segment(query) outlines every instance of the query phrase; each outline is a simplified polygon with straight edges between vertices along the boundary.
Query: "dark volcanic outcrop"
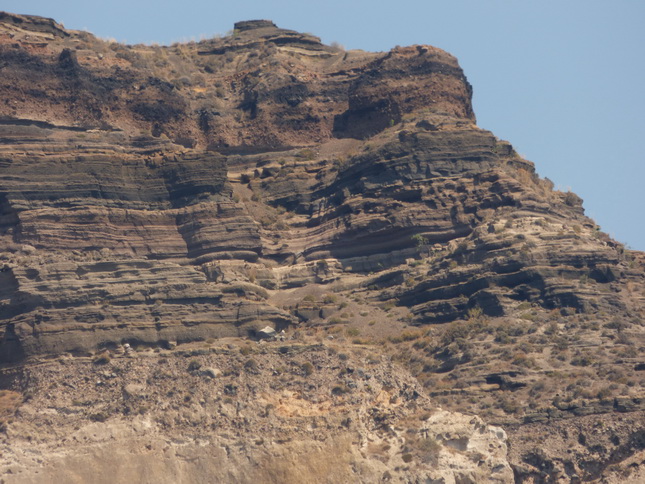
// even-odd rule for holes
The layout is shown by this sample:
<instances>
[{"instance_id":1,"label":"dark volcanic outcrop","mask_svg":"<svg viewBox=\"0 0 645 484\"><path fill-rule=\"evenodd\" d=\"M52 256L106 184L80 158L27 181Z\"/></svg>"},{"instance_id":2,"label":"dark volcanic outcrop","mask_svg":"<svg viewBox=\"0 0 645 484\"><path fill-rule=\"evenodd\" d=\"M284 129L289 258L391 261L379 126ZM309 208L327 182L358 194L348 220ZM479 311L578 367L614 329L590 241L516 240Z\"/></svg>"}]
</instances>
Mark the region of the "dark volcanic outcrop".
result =
<instances>
[{"instance_id":1,"label":"dark volcanic outcrop","mask_svg":"<svg viewBox=\"0 0 645 484\"><path fill-rule=\"evenodd\" d=\"M231 36L169 47L111 44L84 32L67 31L52 20L1 13L0 20L0 314L3 388L26 391L29 378L19 370L48 357L82 358L102 352L124 352L123 347L172 352L183 345L211 344L218 338L251 337L268 325L293 337L339 342L341 353L375 343L412 372L428 393L447 407L484 414L521 438L523 425L585 416L585 432L606 413L623 413L635 421L642 409L644 257L611 240L584 213L579 196L554 190L510 144L477 127L471 103L472 89L454 57L432 46L398 47L387 53L348 51L322 44L317 37L279 28L266 19L237 23ZM562 477L593 479L624 471L616 466L643 451L638 429L617 424L612 449L591 457L588 445L569 461L517 444L513 456L517 479L538 483ZM379 462L387 463L391 453L366 430L363 452L379 452ZM363 426L364 410L353 412L372 397L369 389L347 406ZM354 387L326 382L335 396L353 392ZM442 434L439 441L463 453L468 448ZM425 464L443 454L426 442ZM397 440L403 432L384 424L378 428ZM416 454L404 445L399 450L406 465ZM361 478L372 479L379 466L369 468ZM245 361L243 371L255 374L255 364ZM576 437L562 432L561 447ZM299 365L296 373L310 374L311 368ZM258 383L249 381L250 399ZM287 343L276 352L290 355Z\"/></svg>"}]
</instances>

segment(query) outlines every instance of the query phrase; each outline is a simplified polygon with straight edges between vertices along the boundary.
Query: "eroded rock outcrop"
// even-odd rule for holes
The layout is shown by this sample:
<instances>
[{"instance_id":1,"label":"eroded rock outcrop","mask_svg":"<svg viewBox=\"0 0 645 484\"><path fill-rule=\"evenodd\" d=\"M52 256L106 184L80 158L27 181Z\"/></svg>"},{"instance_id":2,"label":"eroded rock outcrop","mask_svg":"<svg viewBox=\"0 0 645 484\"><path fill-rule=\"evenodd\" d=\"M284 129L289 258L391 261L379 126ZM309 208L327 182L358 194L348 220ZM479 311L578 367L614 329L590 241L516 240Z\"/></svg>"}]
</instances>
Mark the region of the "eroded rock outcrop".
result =
<instances>
[{"instance_id":1,"label":"eroded rock outcrop","mask_svg":"<svg viewBox=\"0 0 645 484\"><path fill-rule=\"evenodd\" d=\"M200 481L257 482L401 482L413 479L429 482L512 482L512 471L506 459L506 435L502 429L488 425L478 418L435 409L410 376L373 355L368 367L362 359L340 357L334 345L290 345L287 352L283 343L269 343L253 348L231 344L193 347L189 365L179 350L121 355L104 364L60 362L31 369L26 377L37 396L19 409L19 420L8 431L12 446L3 445L4 460L0 472L7 483L90 482L99 483L150 480L163 483L184 483Z\"/></svg>"}]
</instances>

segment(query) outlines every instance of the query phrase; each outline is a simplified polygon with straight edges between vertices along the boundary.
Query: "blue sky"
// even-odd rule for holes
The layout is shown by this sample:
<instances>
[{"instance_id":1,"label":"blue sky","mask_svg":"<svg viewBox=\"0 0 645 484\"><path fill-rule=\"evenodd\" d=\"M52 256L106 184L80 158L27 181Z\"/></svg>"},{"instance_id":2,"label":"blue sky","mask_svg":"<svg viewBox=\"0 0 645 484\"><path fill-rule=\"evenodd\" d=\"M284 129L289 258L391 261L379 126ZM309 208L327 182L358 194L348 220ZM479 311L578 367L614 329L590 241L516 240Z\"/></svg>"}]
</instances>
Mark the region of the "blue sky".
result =
<instances>
[{"instance_id":1,"label":"blue sky","mask_svg":"<svg viewBox=\"0 0 645 484\"><path fill-rule=\"evenodd\" d=\"M641 0L388 0L330 0L310 2L305 0L171 1L2 0L0 10L53 17L68 28L89 30L96 35L130 43L149 42L168 43L227 33L237 20L271 18L278 26L318 35L325 43L337 42L346 47L382 52L397 45L430 44L444 49L456 56L474 88L474 105L479 125L510 141L521 154L535 163L539 174L552 180L559 189L571 189L584 199L586 212L617 240L639 250L645 250L645 169L644 165L645 131L645 2Z\"/></svg>"}]
</instances>

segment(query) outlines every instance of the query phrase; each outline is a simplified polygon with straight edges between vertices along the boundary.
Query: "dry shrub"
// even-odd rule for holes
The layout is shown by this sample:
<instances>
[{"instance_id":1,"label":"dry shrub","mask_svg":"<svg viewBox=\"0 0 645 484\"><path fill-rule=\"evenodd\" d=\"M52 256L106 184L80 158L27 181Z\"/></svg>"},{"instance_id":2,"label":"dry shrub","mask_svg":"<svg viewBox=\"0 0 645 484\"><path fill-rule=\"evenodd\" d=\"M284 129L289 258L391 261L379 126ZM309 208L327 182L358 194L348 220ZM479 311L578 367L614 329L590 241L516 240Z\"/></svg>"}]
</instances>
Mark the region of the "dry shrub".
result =
<instances>
[{"instance_id":1,"label":"dry shrub","mask_svg":"<svg viewBox=\"0 0 645 484\"><path fill-rule=\"evenodd\" d=\"M93 362L94 364L99 365L104 365L110 363L111 359L109 352L105 351L94 357Z\"/></svg>"},{"instance_id":2,"label":"dry shrub","mask_svg":"<svg viewBox=\"0 0 645 484\"><path fill-rule=\"evenodd\" d=\"M306 362L301 365L301 367L302 373L306 376L308 376L312 375L314 371L314 367L312 363L310 362Z\"/></svg>"},{"instance_id":3,"label":"dry shrub","mask_svg":"<svg viewBox=\"0 0 645 484\"><path fill-rule=\"evenodd\" d=\"M416 339L420 338L424 335L424 331L420 331L405 331L397 336L393 336L388 338L390 342L395 343L399 343L416 340Z\"/></svg>"},{"instance_id":4,"label":"dry shrub","mask_svg":"<svg viewBox=\"0 0 645 484\"><path fill-rule=\"evenodd\" d=\"M4 430L8 421L11 419L22 402L23 399L21 394L17 392L9 390L0 390L0 430Z\"/></svg>"},{"instance_id":5,"label":"dry shrub","mask_svg":"<svg viewBox=\"0 0 645 484\"><path fill-rule=\"evenodd\" d=\"M536 176L528 170L524 168L517 168L516 175L516 179L524 185L531 185L535 183Z\"/></svg>"}]
</instances>

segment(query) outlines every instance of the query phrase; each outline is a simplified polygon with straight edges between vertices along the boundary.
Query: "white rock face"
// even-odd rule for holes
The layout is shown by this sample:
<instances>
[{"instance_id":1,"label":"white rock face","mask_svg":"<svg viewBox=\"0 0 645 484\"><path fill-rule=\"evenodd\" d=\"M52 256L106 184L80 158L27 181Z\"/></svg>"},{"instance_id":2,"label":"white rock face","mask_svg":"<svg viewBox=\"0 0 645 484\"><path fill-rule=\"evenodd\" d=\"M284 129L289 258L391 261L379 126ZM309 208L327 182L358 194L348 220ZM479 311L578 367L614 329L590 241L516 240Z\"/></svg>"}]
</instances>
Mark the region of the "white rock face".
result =
<instances>
[{"instance_id":1,"label":"white rock face","mask_svg":"<svg viewBox=\"0 0 645 484\"><path fill-rule=\"evenodd\" d=\"M228 345L215 348L212 354L186 357L193 352L140 353L113 357L108 367L85 360L63 360L27 369L33 392L29 401L21 405L0 439L0 480L6 484L80 483L107 484L126 482L168 484L206 482L287 484L318 483L511 483L514 477L506 459L506 436L503 430L486 425L480 418L441 410L428 398L409 373L389 362L366 364L359 355L347 354L342 359L322 345L293 346L289 355L284 342L266 342L253 354L231 353ZM187 358L201 365L202 371L189 371Z\"/></svg>"},{"instance_id":2,"label":"white rock face","mask_svg":"<svg viewBox=\"0 0 645 484\"><path fill-rule=\"evenodd\" d=\"M507 460L506 432L499 427L487 425L481 418L441 410L435 413L427 420L421 431L427 431L427 439L433 439L441 445L438 461L438 471L446 484L459 483L501 482L513 482L513 472Z\"/></svg>"},{"instance_id":3,"label":"white rock face","mask_svg":"<svg viewBox=\"0 0 645 484\"><path fill-rule=\"evenodd\" d=\"M367 438L373 445L357 446L356 434L350 432L324 438L312 429L311 437L283 442L262 442L260 435L254 440L237 440L228 435L212 435L198 438L184 434L172 435L166 433L151 419L142 417L129 421L119 420L102 423L90 423L67 436L65 444L57 447L50 441L28 447L4 448L1 470L5 484L87 483L110 484L121 482L153 482L157 484L170 484L204 482L274 483L295 482L354 482L358 483L389 482L418 482L444 484L513 483L513 473L505 457L506 448L504 432L483 423L479 418L441 411L430 418L422 428L440 443L434 458L420 459L416 452L409 462L405 451L405 438L379 439L374 433ZM385 449L386 440L394 443L379 459L374 459L373 451L377 448Z\"/></svg>"}]
</instances>

